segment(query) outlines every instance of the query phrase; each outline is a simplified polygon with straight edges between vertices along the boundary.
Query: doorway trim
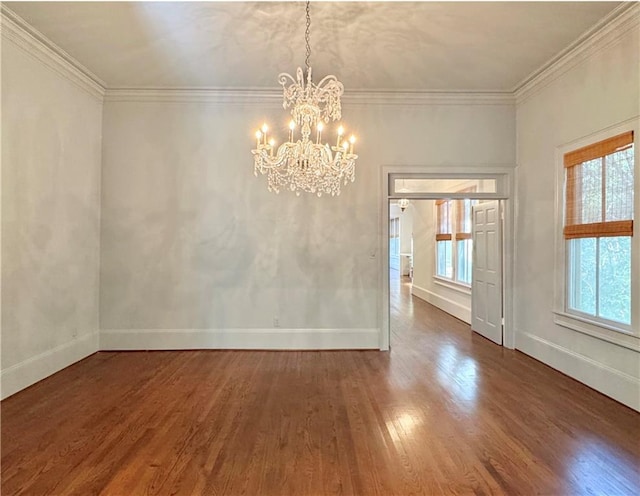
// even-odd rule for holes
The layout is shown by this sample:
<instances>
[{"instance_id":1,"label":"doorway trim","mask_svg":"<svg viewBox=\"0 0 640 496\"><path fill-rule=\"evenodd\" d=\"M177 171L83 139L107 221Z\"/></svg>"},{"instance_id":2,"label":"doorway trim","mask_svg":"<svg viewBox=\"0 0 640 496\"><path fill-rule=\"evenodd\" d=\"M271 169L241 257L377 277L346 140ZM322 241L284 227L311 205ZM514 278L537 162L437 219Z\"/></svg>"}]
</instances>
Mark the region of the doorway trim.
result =
<instances>
[{"instance_id":1,"label":"doorway trim","mask_svg":"<svg viewBox=\"0 0 640 496\"><path fill-rule=\"evenodd\" d=\"M503 314L504 318L503 337L503 346L510 349L515 349L514 308L514 282L515 252L514 234L516 227L514 193L518 168L501 165L476 165L437 166L425 165L382 165L380 169L379 240L379 305L380 350L385 351L390 349L390 313L389 266L389 200L398 199L399 195L391 195L390 184L392 177L409 175L413 178L426 179L466 179L473 178L494 179L504 187L495 193L484 193L482 198L502 200L504 212L503 239ZM412 199L436 200L442 198L442 193L421 193L411 195Z\"/></svg>"}]
</instances>

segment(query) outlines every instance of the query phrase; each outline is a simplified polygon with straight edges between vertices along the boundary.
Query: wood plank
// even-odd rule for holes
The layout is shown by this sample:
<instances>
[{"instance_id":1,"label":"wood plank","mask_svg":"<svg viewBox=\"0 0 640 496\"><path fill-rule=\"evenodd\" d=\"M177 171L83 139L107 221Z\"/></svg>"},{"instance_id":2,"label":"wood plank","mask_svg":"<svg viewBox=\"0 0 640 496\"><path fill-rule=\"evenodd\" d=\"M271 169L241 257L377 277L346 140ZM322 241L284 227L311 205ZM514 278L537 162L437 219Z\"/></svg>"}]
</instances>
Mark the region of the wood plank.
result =
<instances>
[{"instance_id":1,"label":"wood plank","mask_svg":"<svg viewBox=\"0 0 640 496\"><path fill-rule=\"evenodd\" d=\"M367 351L277 352L255 351L102 352L96 354L15 395L2 402L2 495L81 494L126 495L202 494L293 495L524 494L640 494L640 414L518 352L508 351L470 332L469 326L409 294L409 286L396 278L392 288L392 352Z\"/></svg>"}]
</instances>

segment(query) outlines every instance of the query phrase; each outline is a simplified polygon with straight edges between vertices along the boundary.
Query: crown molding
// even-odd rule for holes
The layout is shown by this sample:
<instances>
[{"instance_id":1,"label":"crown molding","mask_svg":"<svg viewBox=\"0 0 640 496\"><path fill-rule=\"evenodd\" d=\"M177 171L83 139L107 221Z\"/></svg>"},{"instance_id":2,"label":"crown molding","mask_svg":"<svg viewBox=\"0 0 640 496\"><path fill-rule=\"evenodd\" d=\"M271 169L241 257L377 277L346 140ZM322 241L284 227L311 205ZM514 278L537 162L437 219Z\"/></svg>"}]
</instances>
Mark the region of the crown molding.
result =
<instances>
[{"instance_id":1,"label":"crown molding","mask_svg":"<svg viewBox=\"0 0 640 496\"><path fill-rule=\"evenodd\" d=\"M511 90L481 91L469 91L349 90L343 97L344 103L348 105L506 105L521 103L587 58L619 40L630 30L638 27L640 23L640 4L636 2L623 2L573 43L524 79ZM2 38L11 42L39 60L56 72L100 100L108 102L156 102L234 104L242 105L255 103L281 105L282 91L259 88L241 88L237 89L210 87L196 88L107 88L106 83L87 68L2 3L1 12Z\"/></svg>"},{"instance_id":2,"label":"crown molding","mask_svg":"<svg viewBox=\"0 0 640 496\"><path fill-rule=\"evenodd\" d=\"M2 39L11 42L19 48L35 58L57 73L102 102L105 92L105 83L87 68L8 8L2 3L1 12L1 23Z\"/></svg>"},{"instance_id":3,"label":"crown molding","mask_svg":"<svg viewBox=\"0 0 640 496\"><path fill-rule=\"evenodd\" d=\"M607 47L618 41L629 31L640 26L640 4L636 2L624 2L613 10L595 25L584 33L570 45L515 86L512 93L517 104L521 103L554 81L575 66Z\"/></svg>"},{"instance_id":4,"label":"crown molding","mask_svg":"<svg viewBox=\"0 0 640 496\"><path fill-rule=\"evenodd\" d=\"M254 103L282 105L282 92L277 90L256 89L192 88L108 88L105 94L105 102L157 102L190 103L250 104ZM386 91L350 90L343 95L342 102L347 105L506 105L515 105L515 99L511 92L457 92L435 91Z\"/></svg>"},{"instance_id":5,"label":"crown molding","mask_svg":"<svg viewBox=\"0 0 640 496\"><path fill-rule=\"evenodd\" d=\"M343 98L346 104L359 105L408 105L412 106L421 105L515 105L515 99L511 91L411 91L407 90L391 91L385 91L351 90Z\"/></svg>"},{"instance_id":6,"label":"crown molding","mask_svg":"<svg viewBox=\"0 0 640 496\"><path fill-rule=\"evenodd\" d=\"M141 87L139 88L108 88L105 93L105 102L158 102L181 103L208 103L231 104L271 103L282 106L282 93L276 90L266 89L235 89L211 87L195 88L163 88Z\"/></svg>"},{"instance_id":7,"label":"crown molding","mask_svg":"<svg viewBox=\"0 0 640 496\"><path fill-rule=\"evenodd\" d=\"M10 41L98 99L108 102L155 102L236 104L240 105L257 103L281 106L282 94L278 89L242 88L236 89L212 87L194 88L108 88L105 82L56 44L3 4L1 10L3 38ZM516 102L511 91L422 91L402 90L398 91L382 90L351 90L343 96L343 102L348 105L511 105Z\"/></svg>"}]
</instances>

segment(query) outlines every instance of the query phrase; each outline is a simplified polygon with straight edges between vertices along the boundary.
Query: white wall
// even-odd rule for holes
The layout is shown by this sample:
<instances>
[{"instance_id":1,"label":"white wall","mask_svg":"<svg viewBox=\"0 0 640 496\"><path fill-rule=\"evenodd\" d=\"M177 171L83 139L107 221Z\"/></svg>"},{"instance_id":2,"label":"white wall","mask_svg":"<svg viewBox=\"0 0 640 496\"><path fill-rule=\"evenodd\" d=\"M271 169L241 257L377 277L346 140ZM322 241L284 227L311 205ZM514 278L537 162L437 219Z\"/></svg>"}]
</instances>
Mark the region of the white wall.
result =
<instances>
[{"instance_id":1,"label":"white wall","mask_svg":"<svg viewBox=\"0 0 640 496\"><path fill-rule=\"evenodd\" d=\"M576 64L568 64L571 69L539 86L522 97L517 105L518 202L516 246L517 260L515 271L516 305L515 311L516 343L517 348L634 408L640 409L640 356L638 352L554 324L554 244L556 209L554 191L557 163L556 148L634 117L640 113L640 46L637 9L631 30L628 26L608 38L608 42L599 44L587 58ZM636 168L636 198L639 194L640 174Z\"/></svg>"},{"instance_id":2,"label":"white wall","mask_svg":"<svg viewBox=\"0 0 640 496\"><path fill-rule=\"evenodd\" d=\"M406 254L412 254L413 220L413 207L411 202L400 215L400 225L401 229L400 236L400 246L401 260L400 267L402 275L408 276L410 272L410 257ZM399 206L397 210L401 210Z\"/></svg>"},{"instance_id":3,"label":"white wall","mask_svg":"<svg viewBox=\"0 0 640 496\"><path fill-rule=\"evenodd\" d=\"M408 255L411 253L411 241L413 229L412 220L412 209L410 204L403 212L397 203L391 201L389 211L389 219L398 218L399 220L400 235L399 240L399 256L390 253L390 268L396 270L401 271L401 275L408 276L410 269L410 259Z\"/></svg>"},{"instance_id":4,"label":"white wall","mask_svg":"<svg viewBox=\"0 0 640 496\"><path fill-rule=\"evenodd\" d=\"M254 178L252 160L253 131L266 117L272 124L282 122L284 135L287 117L278 104L245 105L204 102L111 101L105 102L102 199L101 346L108 348L255 347L280 348L289 347L379 347L378 309L379 183L381 165L396 164L456 165L461 164L513 164L515 160L514 106L507 104L344 105L345 126L357 126L359 160L356 182L347 186L339 198L268 194L264 177ZM274 331L274 318L282 329ZM466 136L463 147L458 137Z\"/></svg>"},{"instance_id":5,"label":"white wall","mask_svg":"<svg viewBox=\"0 0 640 496\"><path fill-rule=\"evenodd\" d=\"M4 28L2 43L2 256L2 398L7 396L96 351L98 343L98 289L101 134L102 102L73 82L72 77L52 69L7 36Z\"/></svg>"},{"instance_id":6,"label":"white wall","mask_svg":"<svg viewBox=\"0 0 640 496\"><path fill-rule=\"evenodd\" d=\"M401 253L411 253L411 242L413 231L413 209L411 203L403 210L405 211L400 213L401 232L400 235L400 249Z\"/></svg>"},{"instance_id":7,"label":"white wall","mask_svg":"<svg viewBox=\"0 0 640 496\"><path fill-rule=\"evenodd\" d=\"M516 156L515 113L513 105L493 104L344 105L347 123L358 124L360 158L356 183L348 186L340 198L310 198L268 194L264 178L253 179L251 159L252 131L263 119L287 121L280 106L147 101L109 102L105 104L103 160L102 245L99 230L101 103L64 71L54 70L7 38L3 28L2 61L2 368L2 398L96 350L99 327L103 348L255 347L377 347L378 213L380 165L513 165ZM554 219L555 148L639 114L638 20L634 29L601 48L571 70L529 91L517 106L519 180L518 185L516 305L517 348L638 409L639 353L554 325L552 313L553 277L552 225L539 219ZM98 269L101 245L100 320L98 324Z\"/></svg>"}]
</instances>

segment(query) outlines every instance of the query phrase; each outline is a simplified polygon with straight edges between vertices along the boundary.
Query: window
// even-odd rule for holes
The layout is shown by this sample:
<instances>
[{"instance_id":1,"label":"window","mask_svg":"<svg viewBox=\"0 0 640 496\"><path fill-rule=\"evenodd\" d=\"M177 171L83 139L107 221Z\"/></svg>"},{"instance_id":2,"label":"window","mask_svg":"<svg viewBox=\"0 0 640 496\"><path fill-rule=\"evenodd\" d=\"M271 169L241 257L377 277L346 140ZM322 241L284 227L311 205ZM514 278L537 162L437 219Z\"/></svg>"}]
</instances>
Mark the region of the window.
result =
<instances>
[{"instance_id":1,"label":"window","mask_svg":"<svg viewBox=\"0 0 640 496\"><path fill-rule=\"evenodd\" d=\"M436 272L436 276L452 279L453 275L452 246L452 200L438 200L436 203Z\"/></svg>"},{"instance_id":2,"label":"window","mask_svg":"<svg viewBox=\"0 0 640 496\"><path fill-rule=\"evenodd\" d=\"M565 179L565 204L564 235L566 245L566 312L626 326L631 326L631 264L632 252L634 188L634 163L633 132L628 132L568 153L564 155Z\"/></svg>"},{"instance_id":3,"label":"window","mask_svg":"<svg viewBox=\"0 0 640 496\"><path fill-rule=\"evenodd\" d=\"M389 224L390 251L391 256L399 256L400 250L400 218L391 218Z\"/></svg>"},{"instance_id":4,"label":"window","mask_svg":"<svg viewBox=\"0 0 640 496\"><path fill-rule=\"evenodd\" d=\"M471 285L472 277L472 206L478 201L469 199L436 201L436 276L448 279L466 285ZM458 192L476 192L476 187L471 187Z\"/></svg>"},{"instance_id":5,"label":"window","mask_svg":"<svg viewBox=\"0 0 640 496\"><path fill-rule=\"evenodd\" d=\"M456 242L456 280L465 284L471 285L472 277L472 270L471 272L472 263L472 205L476 203L476 200L465 199L456 201L456 232L455 236Z\"/></svg>"}]
</instances>

